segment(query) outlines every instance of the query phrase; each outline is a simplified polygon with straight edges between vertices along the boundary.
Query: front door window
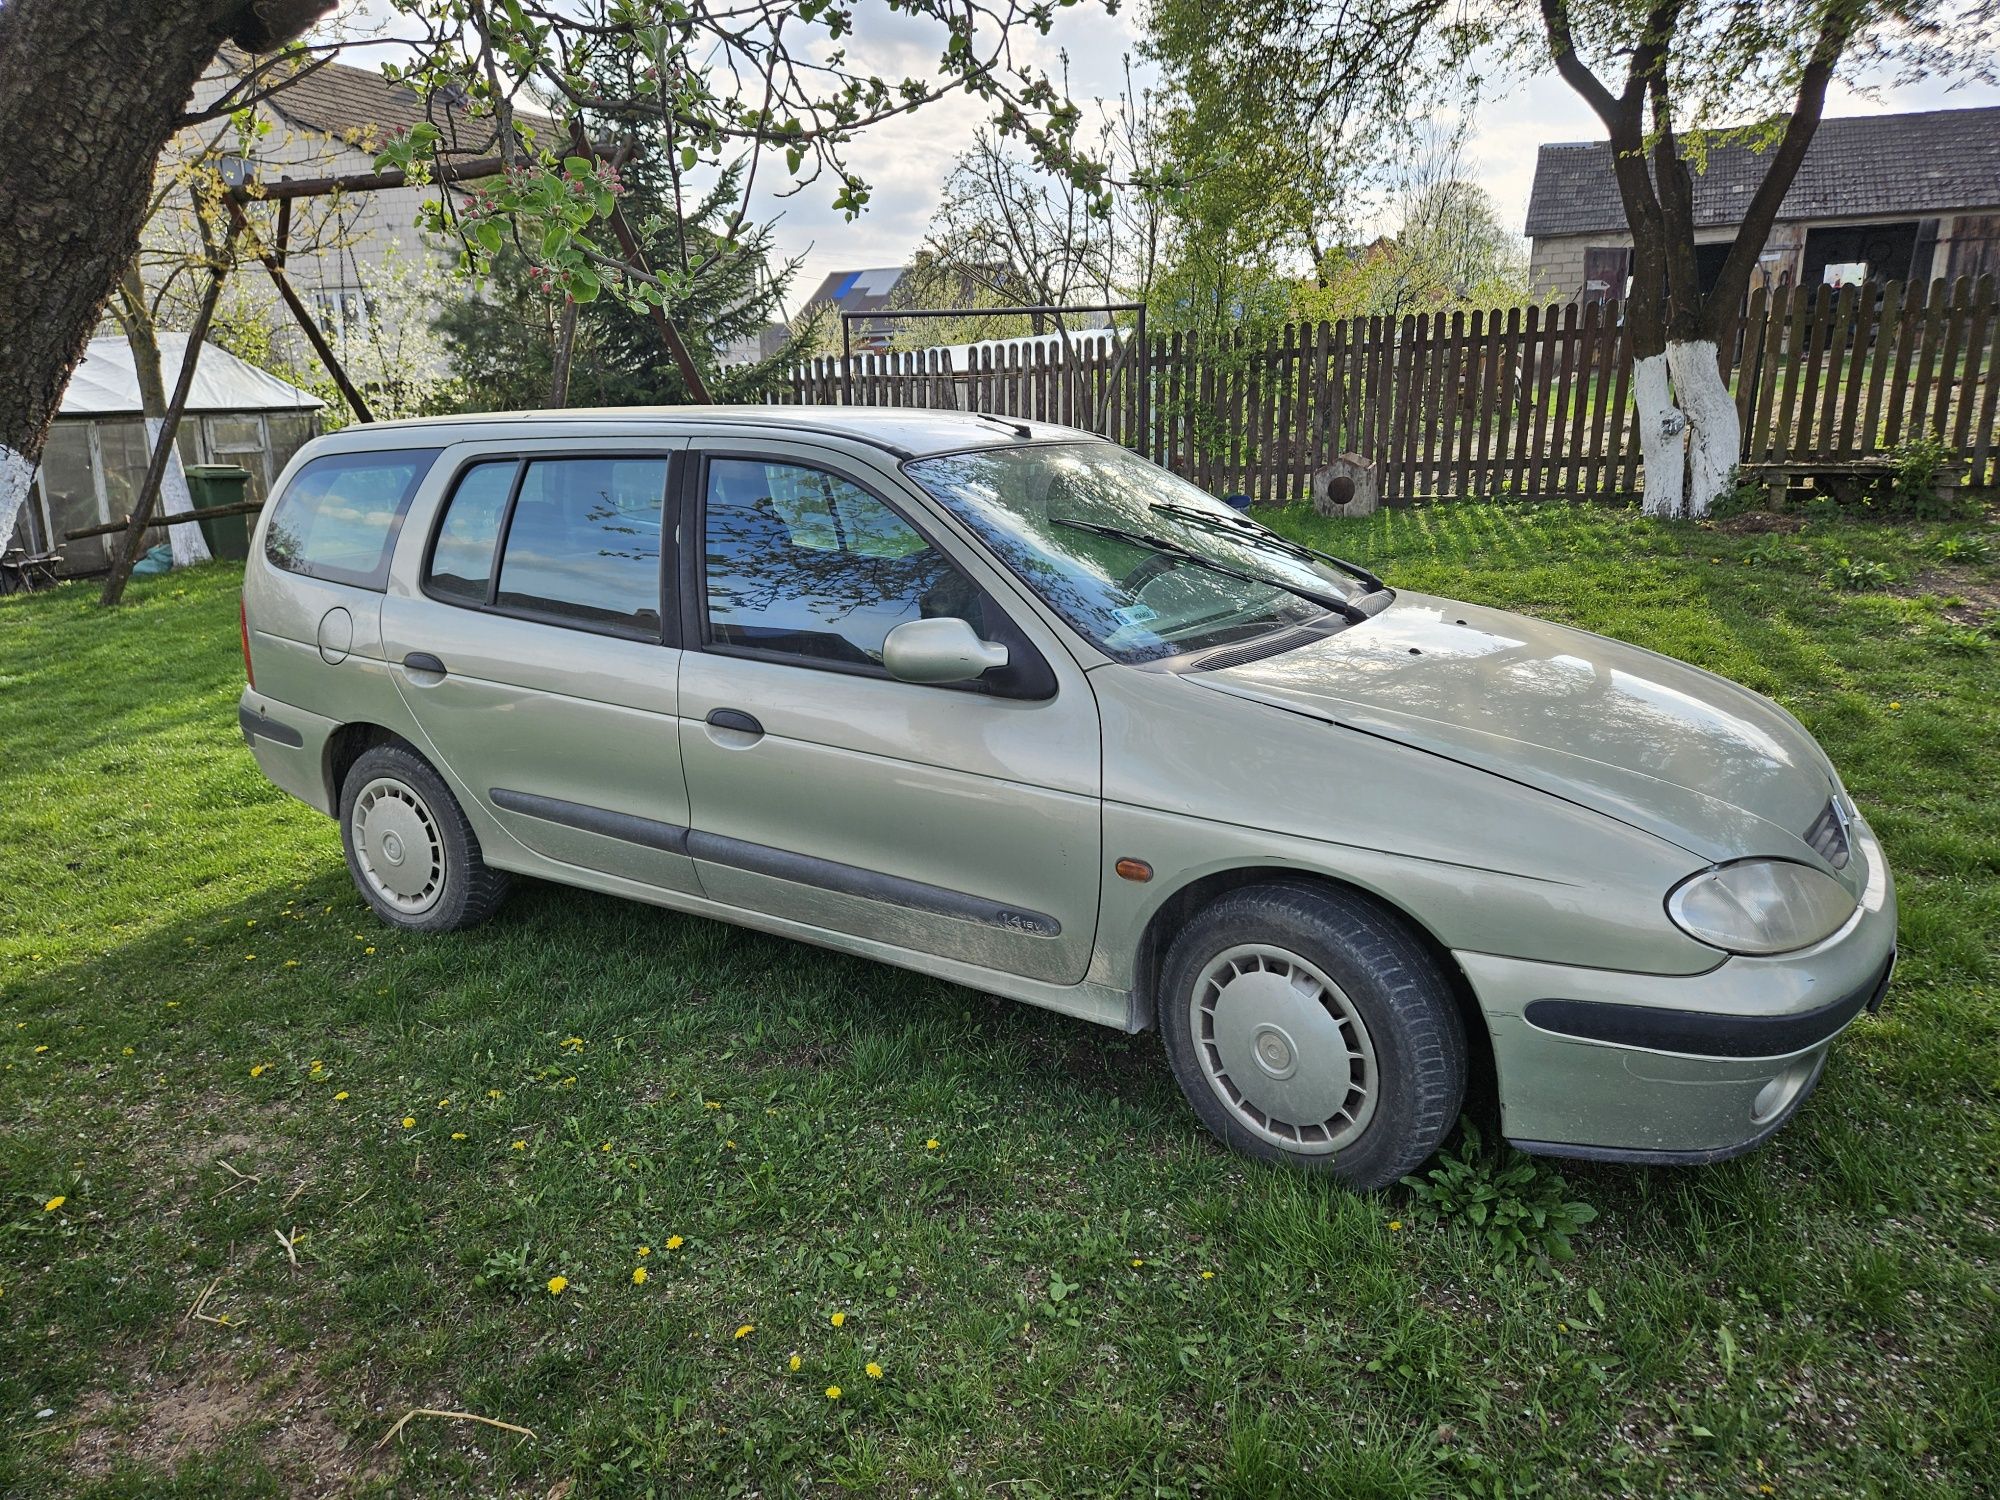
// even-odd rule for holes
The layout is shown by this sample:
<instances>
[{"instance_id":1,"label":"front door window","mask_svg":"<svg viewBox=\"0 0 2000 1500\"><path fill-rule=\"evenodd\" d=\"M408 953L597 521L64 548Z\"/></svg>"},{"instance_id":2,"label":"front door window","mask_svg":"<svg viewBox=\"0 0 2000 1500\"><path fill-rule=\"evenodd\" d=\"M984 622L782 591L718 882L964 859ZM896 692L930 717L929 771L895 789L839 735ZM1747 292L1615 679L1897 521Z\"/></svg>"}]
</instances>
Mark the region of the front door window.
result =
<instances>
[{"instance_id":1,"label":"front door window","mask_svg":"<svg viewBox=\"0 0 2000 1500\"><path fill-rule=\"evenodd\" d=\"M818 468L776 461L717 457L708 463L704 497L704 573L707 638L715 644L862 668L880 668L886 635L901 623L922 618L956 615L983 633L985 624L979 591L899 513L861 487Z\"/></svg>"}]
</instances>

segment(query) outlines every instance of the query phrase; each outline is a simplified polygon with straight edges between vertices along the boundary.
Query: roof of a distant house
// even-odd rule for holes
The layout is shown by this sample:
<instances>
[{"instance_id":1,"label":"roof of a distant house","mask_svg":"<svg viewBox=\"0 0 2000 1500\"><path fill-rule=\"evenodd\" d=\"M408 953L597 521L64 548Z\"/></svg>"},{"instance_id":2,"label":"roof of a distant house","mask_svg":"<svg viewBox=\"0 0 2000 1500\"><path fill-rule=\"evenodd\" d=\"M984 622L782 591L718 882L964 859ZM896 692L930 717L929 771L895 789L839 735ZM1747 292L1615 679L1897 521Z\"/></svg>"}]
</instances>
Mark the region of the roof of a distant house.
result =
<instances>
[{"instance_id":1,"label":"roof of a distant house","mask_svg":"<svg viewBox=\"0 0 2000 1500\"><path fill-rule=\"evenodd\" d=\"M834 272L828 275L808 300L808 304L833 302L844 311L867 312L883 309L898 284L908 272L908 267L889 267Z\"/></svg>"},{"instance_id":2,"label":"roof of a distant house","mask_svg":"<svg viewBox=\"0 0 2000 1500\"><path fill-rule=\"evenodd\" d=\"M482 150L493 140L494 122L489 114L473 120L464 139L452 140L451 125L468 117L438 100L429 105L413 88L389 81L377 70L330 61L283 84L267 101L268 106L298 126L316 133L380 145L390 134L403 132L420 123L436 123L454 148ZM516 105L516 120L542 134L553 130L556 124L540 112ZM252 63L246 55L225 47L220 62L232 72L244 72ZM282 75L276 71L260 88L278 84Z\"/></svg>"},{"instance_id":3,"label":"roof of a distant house","mask_svg":"<svg viewBox=\"0 0 2000 1500\"><path fill-rule=\"evenodd\" d=\"M1933 214L2000 207L2000 106L1828 119L1821 121L1777 216L1780 221ZM1540 149L1524 233L1533 238L1626 229L1626 219L1614 177L1610 145L1605 142L1545 144ZM1739 223L1764 173L1764 158L1745 144L1712 146L1704 170L1694 177L1696 227L1722 227Z\"/></svg>"}]
</instances>

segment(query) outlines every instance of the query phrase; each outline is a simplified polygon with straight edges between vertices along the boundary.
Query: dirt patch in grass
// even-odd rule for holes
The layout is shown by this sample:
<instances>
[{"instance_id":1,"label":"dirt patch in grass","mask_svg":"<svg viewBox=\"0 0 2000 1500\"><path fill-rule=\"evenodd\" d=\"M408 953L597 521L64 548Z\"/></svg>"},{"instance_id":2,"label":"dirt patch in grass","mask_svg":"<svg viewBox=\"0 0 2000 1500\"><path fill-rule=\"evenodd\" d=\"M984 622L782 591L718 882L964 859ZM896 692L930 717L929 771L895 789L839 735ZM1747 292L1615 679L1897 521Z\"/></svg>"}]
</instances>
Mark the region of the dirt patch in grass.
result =
<instances>
[{"instance_id":1,"label":"dirt patch in grass","mask_svg":"<svg viewBox=\"0 0 2000 1500\"><path fill-rule=\"evenodd\" d=\"M1941 612L1955 622L1976 627L2000 616L2000 586L1971 578L1955 571L1925 570L1917 574L1904 584L1893 587L1891 591L1909 597L1937 596L1948 601Z\"/></svg>"},{"instance_id":2,"label":"dirt patch in grass","mask_svg":"<svg viewBox=\"0 0 2000 1500\"><path fill-rule=\"evenodd\" d=\"M1805 524L1805 518L1799 514L1761 510L1753 510L1715 520L1712 524L1715 531L1732 535L1787 534L1800 532Z\"/></svg>"},{"instance_id":3,"label":"dirt patch in grass","mask_svg":"<svg viewBox=\"0 0 2000 1500\"><path fill-rule=\"evenodd\" d=\"M246 1375L239 1359L220 1352L201 1356L187 1369L162 1374L143 1369L130 1376L125 1396L95 1394L83 1409L81 1430L70 1451L71 1472L80 1480L100 1478L122 1461L157 1470L169 1470L190 1456L213 1454L242 1434L290 1495L338 1495L386 1471L386 1461L358 1439L350 1441L331 1416L328 1384L299 1356L283 1355L256 1375Z\"/></svg>"}]
</instances>

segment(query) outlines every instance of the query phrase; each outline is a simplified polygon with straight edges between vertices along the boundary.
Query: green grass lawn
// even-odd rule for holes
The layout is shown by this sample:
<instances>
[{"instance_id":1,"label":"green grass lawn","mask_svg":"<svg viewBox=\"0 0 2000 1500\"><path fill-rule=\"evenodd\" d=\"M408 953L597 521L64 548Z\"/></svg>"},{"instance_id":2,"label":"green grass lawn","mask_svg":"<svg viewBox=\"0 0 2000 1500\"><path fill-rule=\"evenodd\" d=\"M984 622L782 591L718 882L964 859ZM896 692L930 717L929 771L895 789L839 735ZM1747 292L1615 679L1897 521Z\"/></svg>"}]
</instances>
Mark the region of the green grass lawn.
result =
<instances>
[{"instance_id":1,"label":"green grass lawn","mask_svg":"<svg viewBox=\"0 0 2000 1500\"><path fill-rule=\"evenodd\" d=\"M348 883L333 826L267 786L237 735L236 572L224 564L135 584L129 607L106 615L86 585L0 607L0 1494L157 1495L335 1492L582 1494L1985 1495L2000 1487L2000 963L2000 536L1973 524L1757 532L1650 523L1623 511L1459 505L1330 524L1293 511L1280 524L1412 586L1562 619L1697 661L1781 698L1822 738L1888 846L1903 896L1903 967L1885 1015L1855 1024L1805 1111L1761 1154L1710 1169L1563 1168L1569 1195L1598 1209L1566 1264L1496 1258L1478 1232L1398 1193L1369 1198L1227 1155L1197 1129L1151 1036L1129 1038L894 970L608 898L527 882L485 929L422 939L378 927ZM472 1412L534 1433L424 1416L377 1443L415 1407Z\"/></svg>"}]
</instances>

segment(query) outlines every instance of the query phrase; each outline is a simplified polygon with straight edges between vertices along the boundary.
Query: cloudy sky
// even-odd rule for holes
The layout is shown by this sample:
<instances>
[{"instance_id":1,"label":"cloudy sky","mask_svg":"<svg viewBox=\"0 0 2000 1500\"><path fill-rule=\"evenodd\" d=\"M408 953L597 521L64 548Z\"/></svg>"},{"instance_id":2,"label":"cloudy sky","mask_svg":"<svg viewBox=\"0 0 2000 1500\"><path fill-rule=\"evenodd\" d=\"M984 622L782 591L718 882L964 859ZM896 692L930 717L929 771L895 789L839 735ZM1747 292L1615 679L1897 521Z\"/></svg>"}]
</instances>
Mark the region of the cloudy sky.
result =
<instances>
[{"instance_id":1,"label":"cloudy sky","mask_svg":"<svg viewBox=\"0 0 2000 1500\"><path fill-rule=\"evenodd\" d=\"M804 262L788 299L794 311L831 272L904 264L921 241L944 176L985 118L978 101L954 95L869 131L849 151L850 164L873 189L865 213L851 222L830 205L833 189L822 183L785 199L762 193L754 206L759 217L774 219L778 253ZM1494 196L1505 222L1518 228L1524 221L1537 148L1542 142L1602 139L1602 126L1552 70L1479 105L1464 155L1467 173ZM1067 62L1072 97L1080 102L1116 96L1123 88L1125 59L1137 52L1138 17L1144 0L1125 0L1118 14L1107 14L1100 3L1084 0L1058 14L1048 37L1027 37L1016 48L1019 60L1056 72ZM853 58L887 77L932 75L942 29L887 10L874 0L859 0ZM1947 93L1937 85L1881 89L1869 95L1837 81L1829 97L1829 116L2000 103L2000 89L1976 86ZM382 0L346 0L337 23L369 30L386 22ZM394 53L392 49L370 49L353 59L363 65Z\"/></svg>"}]
</instances>

